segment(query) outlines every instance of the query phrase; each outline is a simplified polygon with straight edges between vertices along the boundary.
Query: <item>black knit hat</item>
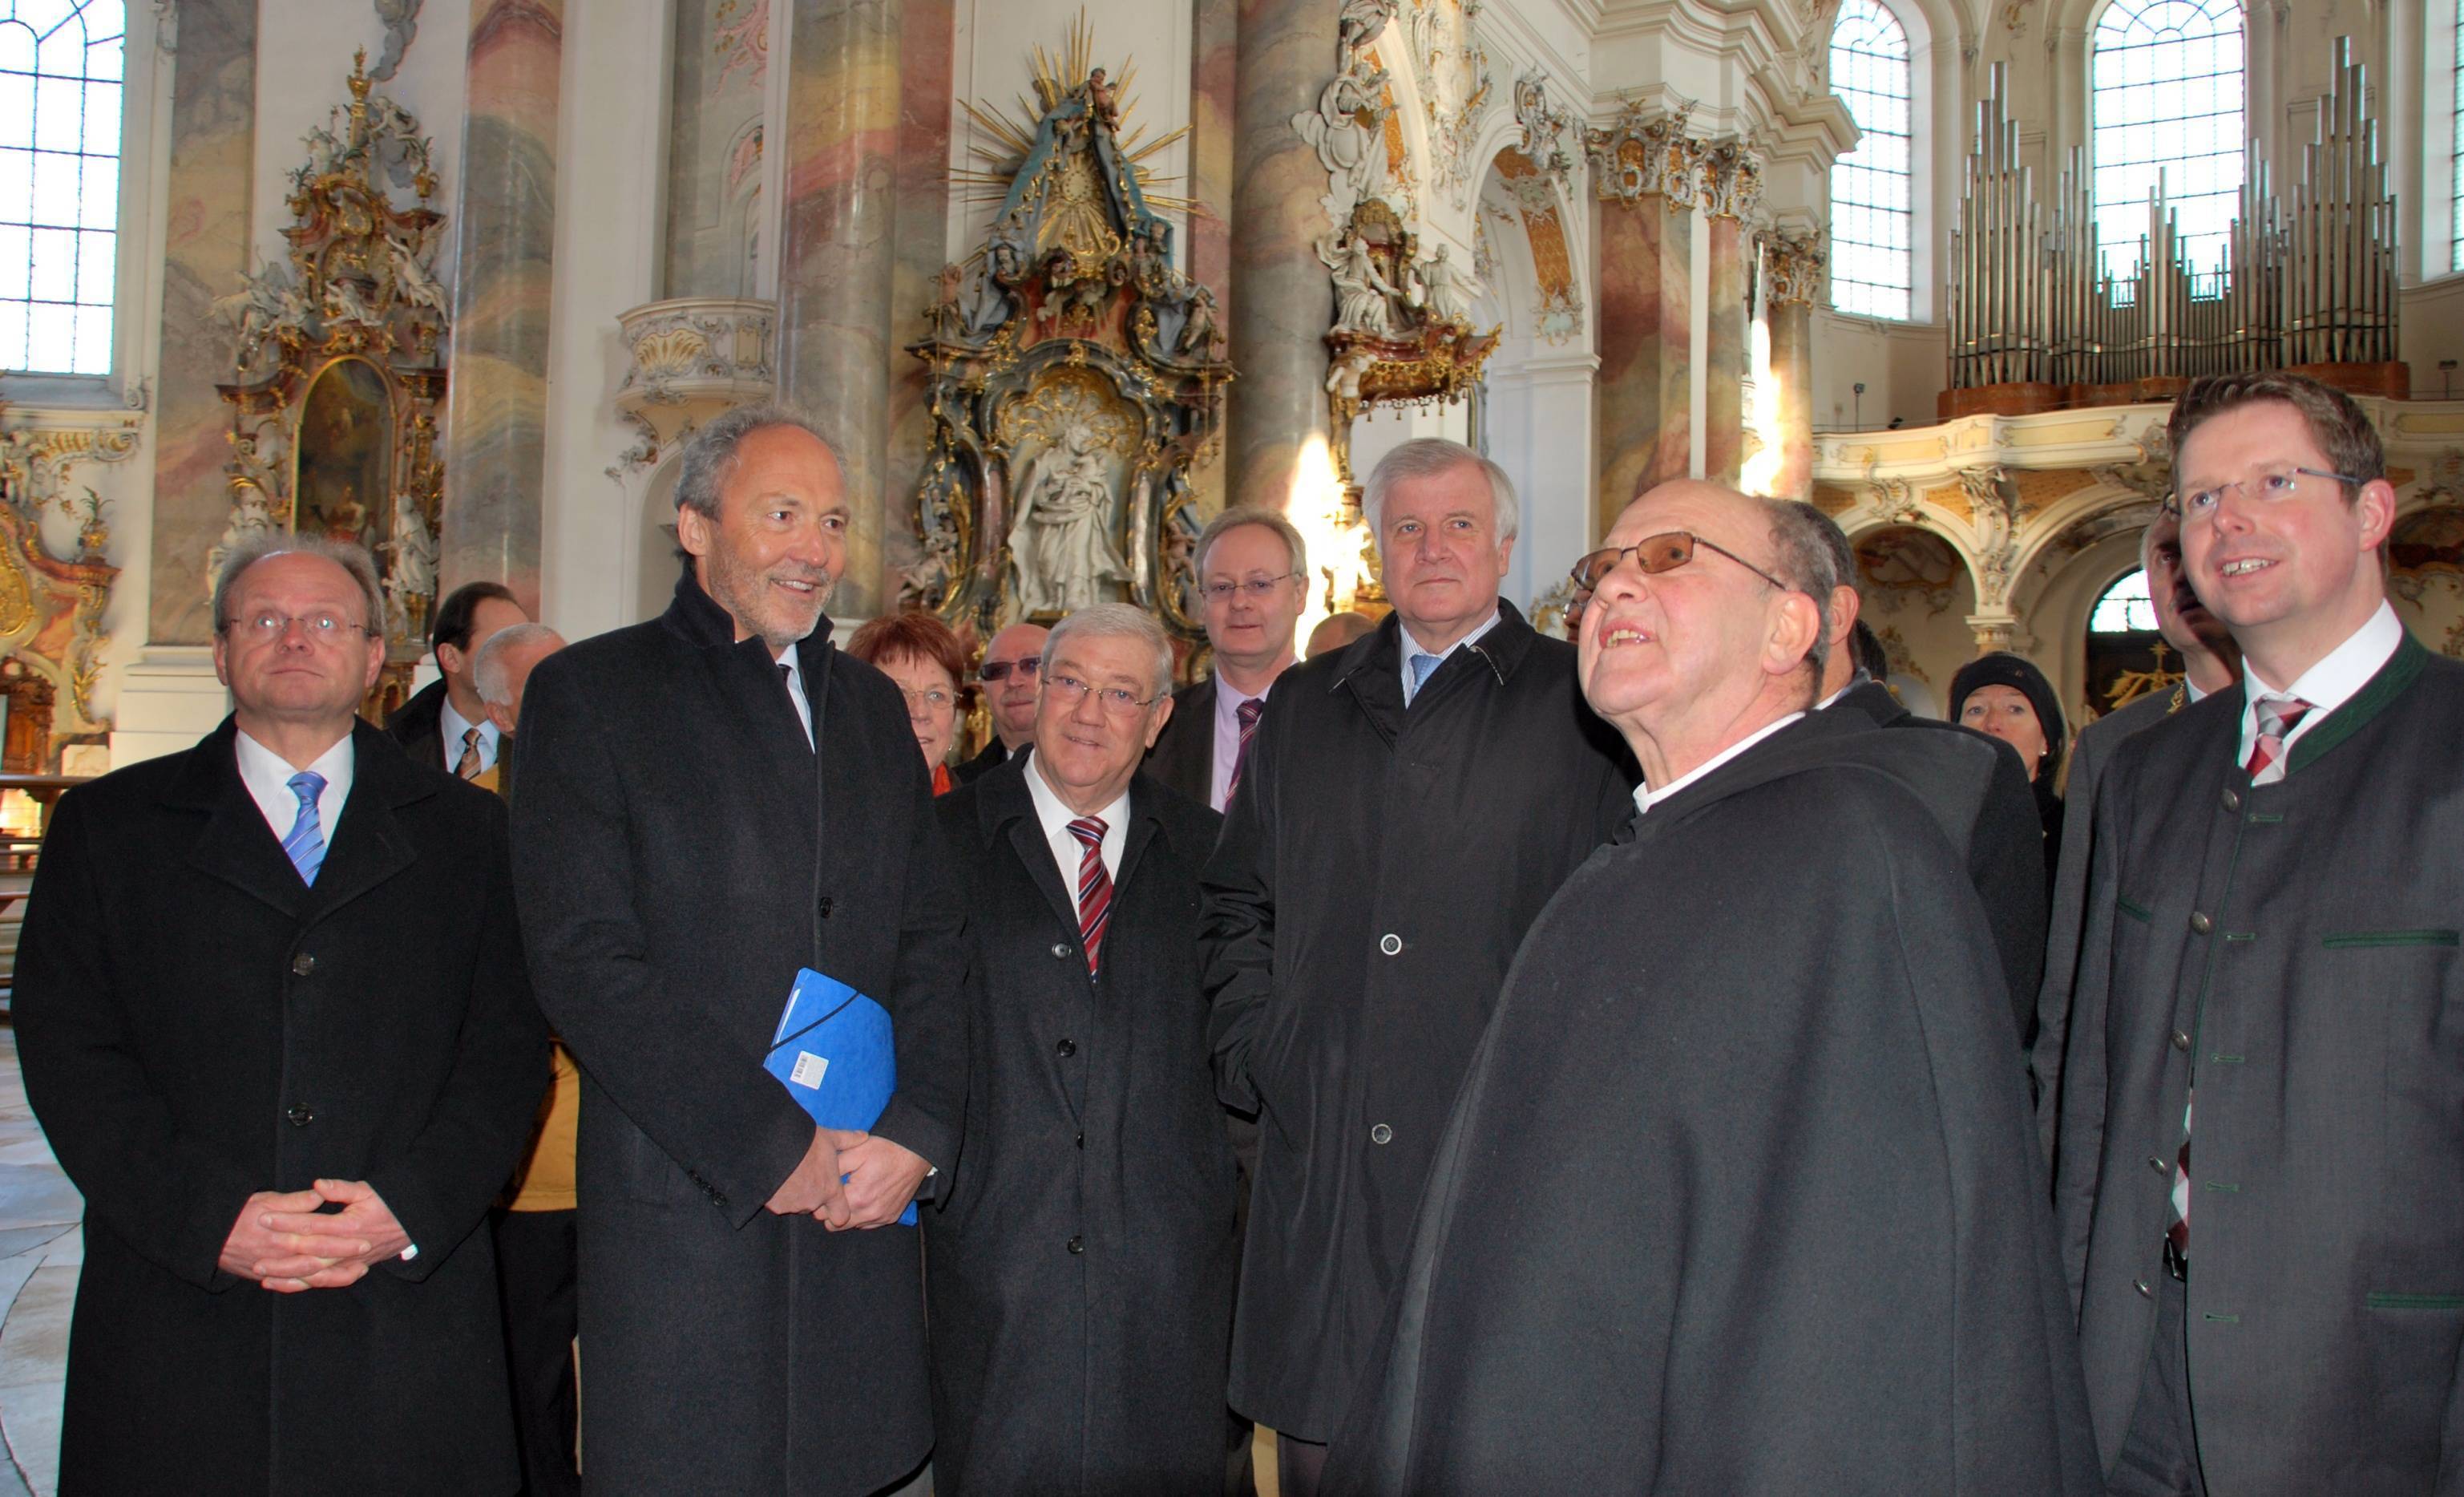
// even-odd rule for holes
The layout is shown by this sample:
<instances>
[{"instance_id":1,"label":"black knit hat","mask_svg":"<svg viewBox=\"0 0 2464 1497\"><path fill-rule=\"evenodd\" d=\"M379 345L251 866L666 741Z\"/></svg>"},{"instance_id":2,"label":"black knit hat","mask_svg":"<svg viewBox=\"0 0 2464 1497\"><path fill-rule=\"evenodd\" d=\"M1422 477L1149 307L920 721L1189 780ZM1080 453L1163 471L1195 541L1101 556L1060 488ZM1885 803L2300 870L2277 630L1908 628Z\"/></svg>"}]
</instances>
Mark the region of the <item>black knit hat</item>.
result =
<instances>
[{"instance_id":1,"label":"black knit hat","mask_svg":"<svg viewBox=\"0 0 2464 1497\"><path fill-rule=\"evenodd\" d=\"M2042 671L2027 659L2010 652L1993 652L1969 662L1954 674L1949 695L1949 713L1952 722L1960 721L1966 700L1976 689L1993 684L2013 688L2027 697L2036 715L2049 748L2034 778L2049 782L2061 763L2068 731L2055 691Z\"/></svg>"}]
</instances>

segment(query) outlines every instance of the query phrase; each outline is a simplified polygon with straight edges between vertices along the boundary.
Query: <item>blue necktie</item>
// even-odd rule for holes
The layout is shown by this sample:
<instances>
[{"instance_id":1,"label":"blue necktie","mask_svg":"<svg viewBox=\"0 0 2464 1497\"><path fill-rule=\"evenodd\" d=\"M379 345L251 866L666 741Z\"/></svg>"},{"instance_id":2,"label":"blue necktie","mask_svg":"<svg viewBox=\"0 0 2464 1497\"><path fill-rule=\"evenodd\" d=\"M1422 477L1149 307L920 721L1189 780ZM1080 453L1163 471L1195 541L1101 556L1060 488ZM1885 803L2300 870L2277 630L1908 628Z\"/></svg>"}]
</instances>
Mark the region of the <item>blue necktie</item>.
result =
<instances>
[{"instance_id":1,"label":"blue necktie","mask_svg":"<svg viewBox=\"0 0 2464 1497\"><path fill-rule=\"evenodd\" d=\"M291 777L287 783L298 799L299 808L292 829L282 840L282 848L306 884L313 886L326 855L326 843L320 827L318 800L326 782L325 778L312 771L303 771Z\"/></svg>"},{"instance_id":2,"label":"blue necktie","mask_svg":"<svg viewBox=\"0 0 2464 1497\"><path fill-rule=\"evenodd\" d=\"M1410 656L1409 665L1412 674L1412 691L1407 696L1407 706L1441 663L1441 657L1423 652L1415 652Z\"/></svg>"}]
</instances>

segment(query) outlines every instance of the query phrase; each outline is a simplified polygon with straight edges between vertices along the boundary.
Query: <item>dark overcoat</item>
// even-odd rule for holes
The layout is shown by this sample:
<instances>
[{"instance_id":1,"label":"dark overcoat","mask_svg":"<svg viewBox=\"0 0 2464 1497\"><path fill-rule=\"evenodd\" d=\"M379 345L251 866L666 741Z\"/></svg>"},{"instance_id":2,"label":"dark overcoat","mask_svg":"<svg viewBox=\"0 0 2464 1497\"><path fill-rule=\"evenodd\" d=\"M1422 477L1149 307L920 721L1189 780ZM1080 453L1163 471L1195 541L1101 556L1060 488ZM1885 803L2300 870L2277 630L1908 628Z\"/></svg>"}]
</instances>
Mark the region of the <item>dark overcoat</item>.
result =
<instances>
[{"instance_id":1,"label":"dark overcoat","mask_svg":"<svg viewBox=\"0 0 2464 1497\"><path fill-rule=\"evenodd\" d=\"M443 738L442 712L447 696L447 685L441 677L416 693L385 719L383 731L396 741L415 763L451 773L460 754L457 746L451 759L447 758ZM498 737L498 762L502 767L499 784L510 783L517 751L513 735L505 734Z\"/></svg>"},{"instance_id":2,"label":"dark overcoat","mask_svg":"<svg viewBox=\"0 0 2464 1497\"><path fill-rule=\"evenodd\" d=\"M1573 646L1538 635L1508 604L1490 633L1450 654L1404 709L1396 619L1338 652L1290 668L1274 684L1206 881L1205 934L1218 1077L1225 1102L1259 1113L1260 1140L1234 1339L1231 1401L1244 1416L1302 1440L1328 1440L1374 1336L1440 1134L1515 945L1558 884L1632 812L1628 757L1580 697Z\"/></svg>"},{"instance_id":3,"label":"dark overcoat","mask_svg":"<svg viewBox=\"0 0 2464 1497\"><path fill-rule=\"evenodd\" d=\"M761 1064L798 968L810 964L885 1003L895 1023L898 1090L874 1130L943 1167L955 1158L965 1086L958 913L902 696L885 675L829 647L827 620L796 648L821 724L819 756L808 746L772 654L759 640L734 641L730 619L687 574L662 618L581 642L543 660L526 688L514 856L526 938L542 1004L584 1075L578 1152L584 1464L593 1490L632 1493L870 1492L917 1467L931 1441L918 1236L904 1226L832 1234L812 1218L770 1216L764 1205L810 1146L814 1125ZM816 872L817 783L825 810Z\"/></svg>"},{"instance_id":4,"label":"dark overcoat","mask_svg":"<svg viewBox=\"0 0 2464 1497\"><path fill-rule=\"evenodd\" d=\"M2087 916L2065 1060L2057 1200L2101 1455L2110 1467L2134 1407L2155 1321L2153 1300L2187 1098L2195 1074L2188 1287L2188 1362L2201 1464L2213 1492L2357 1496L2464 1491L2464 666L2430 654L2409 637L2367 685L2293 744L2283 780L2254 787L2238 763L2242 691L2221 692L2123 741L2100 784Z\"/></svg>"},{"instance_id":5,"label":"dark overcoat","mask_svg":"<svg viewBox=\"0 0 2464 1497\"><path fill-rule=\"evenodd\" d=\"M953 780L959 784L969 783L1007 761L1011 755L996 733L976 755L953 767Z\"/></svg>"},{"instance_id":6,"label":"dark overcoat","mask_svg":"<svg viewBox=\"0 0 2464 1497\"><path fill-rule=\"evenodd\" d=\"M545 1031L529 993L510 887L504 813L495 797L412 763L374 726L355 728L353 782L314 888L303 883L239 776L229 719L193 749L123 768L64 796L49 831L18 953L12 1012L27 1091L51 1146L86 1200L85 1253L71 1329L60 1466L62 1492L321 1493L346 1472L352 1488L387 1493L511 1492L518 1486L488 1209L525 1145L548 1075ZM386 1261L347 1288L279 1295L220 1270L218 1255L251 1193L308 1189L318 1178L366 1179L420 1249L411 1262Z\"/></svg>"},{"instance_id":7,"label":"dark overcoat","mask_svg":"<svg viewBox=\"0 0 2464 1497\"><path fill-rule=\"evenodd\" d=\"M2148 693L2087 724L2079 733L2070 756L2065 787L2066 807L2057 870L2051 893L2043 977L2036 1002L2036 1029L2032 1053L2041 1144L2051 1162L2057 1135L2060 1100L2060 1072L2081 938L2093 845L2091 834L2098 785L2114 748L2129 736L2165 719L2175 710L2173 690Z\"/></svg>"},{"instance_id":8,"label":"dark overcoat","mask_svg":"<svg viewBox=\"0 0 2464 1497\"><path fill-rule=\"evenodd\" d=\"M1232 1159L1213 1085L1197 942L1199 875L1220 818L1141 775L1134 781L1098 980L1090 979L1081 947L1073 884L1065 882L1032 803L1022 759L942 799L935 809L951 839L967 924L970 1092L963 1144L926 1222L936 1413L935 1489L942 1494L1217 1495L1224 1481L1225 1386L1235 1272Z\"/></svg>"},{"instance_id":9,"label":"dark overcoat","mask_svg":"<svg viewBox=\"0 0 2464 1497\"><path fill-rule=\"evenodd\" d=\"M1214 771L1216 684L1213 675L1174 692L1174 711L1148 756L1144 769L1167 787L1201 805L1211 805Z\"/></svg>"},{"instance_id":10,"label":"dark overcoat","mask_svg":"<svg viewBox=\"0 0 2464 1497\"><path fill-rule=\"evenodd\" d=\"M1570 879L1524 941L1436 1161L1381 1348L1331 1453L1328 1490L1402 1497L1551 1489L1626 1493L1926 1493L1938 1497L2100 1492L2019 1060L1983 913L1961 860L1909 785L1823 739L1826 713L1776 736L1652 808Z\"/></svg>"},{"instance_id":11,"label":"dark overcoat","mask_svg":"<svg viewBox=\"0 0 2464 1497\"><path fill-rule=\"evenodd\" d=\"M1909 730L1917 736L1898 746L1903 754L1922 757L1928 763L1902 762L1904 779L1935 806L1938 823L1960 852L1984 907L2001 962L2018 1036L2023 1045L2034 1030L2034 1012L2043 971L2048 904L2042 824L2024 765L2011 745L1963 726L1913 715L1880 683L1868 679L1850 689L1834 707L1854 711L1879 727Z\"/></svg>"}]
</instances>

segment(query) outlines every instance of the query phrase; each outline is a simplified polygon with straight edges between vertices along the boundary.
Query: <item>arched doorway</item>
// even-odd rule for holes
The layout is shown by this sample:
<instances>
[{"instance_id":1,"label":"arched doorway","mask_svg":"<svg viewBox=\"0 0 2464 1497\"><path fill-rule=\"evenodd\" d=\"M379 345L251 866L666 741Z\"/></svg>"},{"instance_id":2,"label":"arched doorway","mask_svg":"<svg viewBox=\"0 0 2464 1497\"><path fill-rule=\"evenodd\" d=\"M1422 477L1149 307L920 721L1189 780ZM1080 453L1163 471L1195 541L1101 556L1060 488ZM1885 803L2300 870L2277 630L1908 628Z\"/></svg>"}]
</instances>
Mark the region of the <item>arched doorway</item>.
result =
<instances>
[{"instance_id":1,"label":"arched doorway","mask_svg":"<svg viewBox=\"0 0 2464 1497\"><path fill-rule=\"evenodd\" d=\"M1976 609L1973 581L1967 563L1943 537L1913 525L1889 525L1855 537L1863 619L1881 639L1889 666L1888 683L1913 714L1938 718L1944 715L1944 697L1958 668L1975 655L1974 637L1966 621Z\"/></svg>"}]
</instances>

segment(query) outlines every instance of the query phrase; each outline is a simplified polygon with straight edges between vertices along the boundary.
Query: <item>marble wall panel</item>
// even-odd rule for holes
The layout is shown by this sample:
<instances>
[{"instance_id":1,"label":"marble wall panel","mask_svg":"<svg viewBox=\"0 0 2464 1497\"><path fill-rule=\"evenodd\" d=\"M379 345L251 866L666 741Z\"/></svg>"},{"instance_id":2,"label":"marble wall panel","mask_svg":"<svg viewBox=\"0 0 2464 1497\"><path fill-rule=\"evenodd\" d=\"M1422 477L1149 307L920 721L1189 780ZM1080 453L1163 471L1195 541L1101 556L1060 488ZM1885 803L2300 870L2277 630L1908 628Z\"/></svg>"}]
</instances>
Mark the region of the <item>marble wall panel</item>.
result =
<instances>
[{"instance_id":1,"label":"marble wall panel","mask_svg":"<svg viewBox=\"0 0 2464 1497\"><path fill-rule=\"evenodd\" d=\"M1713 215L1707 225L1710 260L1707 280L1708 305L1704 309L1706 337L1702 370L1705 385L1705 475L1713 482L1734 486L1739 480L1745 447L1745 385L1752 367L1749 301L1754 268L1750 235L1736 218Z\"/></svg>"},{"instance_id":2,"label":"marble wall panel","mask_svg":"<svg viewBox=\"0 0 2464 1497\"><path fill-rule=\"evenodd\" d=\"M664 297L756 297L759 274L763 93L768 58L769 0L679 0L676 4L665 235Z\"/></svg>"}]
</instances>

